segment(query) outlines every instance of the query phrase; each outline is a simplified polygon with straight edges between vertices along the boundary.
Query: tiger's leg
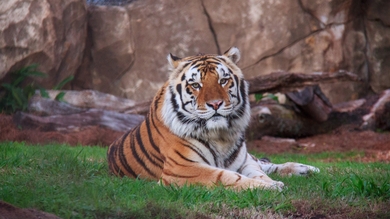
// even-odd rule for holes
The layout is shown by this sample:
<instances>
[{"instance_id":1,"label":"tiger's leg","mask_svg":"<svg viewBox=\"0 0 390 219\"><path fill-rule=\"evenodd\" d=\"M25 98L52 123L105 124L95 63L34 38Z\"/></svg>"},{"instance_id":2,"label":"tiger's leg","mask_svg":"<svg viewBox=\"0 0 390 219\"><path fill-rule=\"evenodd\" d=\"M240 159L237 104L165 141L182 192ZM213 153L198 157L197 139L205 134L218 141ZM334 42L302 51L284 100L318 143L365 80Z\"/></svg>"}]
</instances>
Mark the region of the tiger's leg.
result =
<instances>
[{"instance_id":1,"label":"tiger's leg","mask_svg":"<svg viewBox=\"0 0 390 219\"><path fill-rule=\"evenodd\" d=\"M245 142L241 147L238 153L235 154L235 159L229 162L225 162L225 168L232 171L236 172L252 179L259 180L275 186L280 190L284 187L283 183L279 181L276 181L270 178L265 171L264 172L258 162L258 159L254 156L248 153L246 147Z\"/></svg>"},{"instance_id":2,"label":"tiger's leg","mask_svg":"<svg viewBox=\"0 0 390 219\"><path fill-rule=\"evenodd\" d=\"M214 167L204 164L199 164L195 165L186 166L182 165L165 165L161 177L161 181L164 185L175 184L180 186L187 184L200 184L205 186L210 187L220 184L226 187L230 187L238 190L250 188L279 189L280 191L283 186L280 183L272 180L266 180L268 177L264 174L266 178L250 178L236 172L224 169Z\"/></svg>"},{"instance_id":3,"label":"tiger's leg","mask_svg":"<svg viewBox=\"0 0 390 219\"><path fill-rule=\"evenodd\" d=\"M272 173L276 173L281 175L285 175L289 176L294 175L306 175L310 173L316 172L320 172L320 170L316 167L299 163L292 162L288 162L283 164L277 164L271 163L270 159L264 158L263 158L258 160L258 162L262 169L268 174Z\"/></svg>"}]
</instances>

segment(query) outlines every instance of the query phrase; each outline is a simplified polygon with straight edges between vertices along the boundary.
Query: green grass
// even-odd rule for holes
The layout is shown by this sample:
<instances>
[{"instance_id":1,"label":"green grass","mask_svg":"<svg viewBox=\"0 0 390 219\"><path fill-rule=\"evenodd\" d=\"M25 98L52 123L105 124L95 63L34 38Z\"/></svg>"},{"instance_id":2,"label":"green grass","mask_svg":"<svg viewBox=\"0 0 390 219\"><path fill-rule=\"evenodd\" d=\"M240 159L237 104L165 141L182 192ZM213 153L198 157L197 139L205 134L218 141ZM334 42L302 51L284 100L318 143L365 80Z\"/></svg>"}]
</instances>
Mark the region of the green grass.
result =
<instances>
[{"instance_id":1,"label":"green grass","mask_svg":"<svg viewBox=\"0 0 390 219\"><path fill-rule=\"evenodd\" d=\"M207 218L219 215L227 217L250 217L256 214L273 214L273 217L279 216L320 215L343 215L347 218L368 217L386 218L390 216L387 209L390 204L390 165L382 163L362 163L343 161L328 163L320 161L330 158L338 160L344 160L356 156L359 152L347 153L326 153L311 155L287 154L270 156L271 160L276 163L291 161L306 163L319 167L322 172L306 177L282 177L274 175L270 177L284 182L287 187L282 192L272 191L267 191L259 189L236 192L219 187L210 190L197 186L189 186L181 188L160 186L155 182L116 177L109 174L106 159L106 148L96 147L72 147L65 145L28 145L23 143L3 142L0 146L0 199L22 208L34 208L55 214L63 218Z\"/></svg>"}]
</instances>

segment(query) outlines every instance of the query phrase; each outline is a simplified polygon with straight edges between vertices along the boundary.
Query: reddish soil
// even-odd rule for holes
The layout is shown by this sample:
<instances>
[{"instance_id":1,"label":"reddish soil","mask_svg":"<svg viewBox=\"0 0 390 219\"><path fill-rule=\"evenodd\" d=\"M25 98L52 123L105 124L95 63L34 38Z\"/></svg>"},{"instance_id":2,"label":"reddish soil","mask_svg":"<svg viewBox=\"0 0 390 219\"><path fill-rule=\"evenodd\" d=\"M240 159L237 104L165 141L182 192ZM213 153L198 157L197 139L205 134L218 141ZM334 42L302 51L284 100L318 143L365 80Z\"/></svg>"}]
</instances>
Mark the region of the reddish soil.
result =
<instances>
[{"instance_id":1,"label":"reddish soil","mask_svg":"<svg viewBox=\"0 0 390 219\"><path fill-rule=\"evenodd\" d=\"M0 218L3 219L22 219L20 218L29 219L60 219L60 218L53 214L41 211L34 209L22 209L0 200Z\"/></svg>"},{"instance_id":2,"label":"reddish soil","mask_svg":"<svg viewBox=\"0 0 390 219\"><path fill-rule=\"evenodd\" d=\"M363 155L358 155L351 159L362 162L372 162L377 161L390 162L390 132L379 133L369 130L362 131L353 126L343 126L327 134L322 134L304 138L296 139L295 143L292 139L288 140L269 137L264 137L260 140L253 141L248 143L248 148L255 151L268 154L273 154L289 152L290 153L300 153L305 154L325 152L342 152L355 151L364 152Z\"/></svg>"},{"instance_id":3,"label":"reddish soil","mask_svg":"<svg viewBox=\"0 0 390 219\"><path fill-rule=\"evenodd\" d=\"M92 145L107 146L124 133L118 132L108 129L95 126L86 127L81 130L77 131L69 132L47 131L47 132L31 129L25 129L19 128L13 123L12 116L8 115L0 114L0 141L23 141L27 143L37 144L58 143L65 143L73 146L78 145Z\"/></svg>"},{"instance_id":4,"label":"reddish soil","mask_svg":"<svg viewBox=\"0 0 390 219\"><path fill-rule=\"evenodd\" d=\"M249 150L255 151L267 154L273 154L289 152L290 153L304 153L302 154L325 152L336 152L358 151L365 152L363 156L359 155L354 158L355 161L370 162L377 161L390 162L390 132L380 133L374 132L369 130L365 131L359 131L355 126L344 126L329 133L294 140L292 139L283 139L268 137L264 137L260 140L248 142L248 146ZM23 141L34 144L45 144L54 142L65 143L72 145L94 145L107 146L112 142L123 134L123 132L119 132L96 126L86 127L81 130L72 132L62 132L50 131L46 132L29 129L22 129L17 127L12 120L12 116L0 114L0 141Z\"/></svg>"}]
</instances>

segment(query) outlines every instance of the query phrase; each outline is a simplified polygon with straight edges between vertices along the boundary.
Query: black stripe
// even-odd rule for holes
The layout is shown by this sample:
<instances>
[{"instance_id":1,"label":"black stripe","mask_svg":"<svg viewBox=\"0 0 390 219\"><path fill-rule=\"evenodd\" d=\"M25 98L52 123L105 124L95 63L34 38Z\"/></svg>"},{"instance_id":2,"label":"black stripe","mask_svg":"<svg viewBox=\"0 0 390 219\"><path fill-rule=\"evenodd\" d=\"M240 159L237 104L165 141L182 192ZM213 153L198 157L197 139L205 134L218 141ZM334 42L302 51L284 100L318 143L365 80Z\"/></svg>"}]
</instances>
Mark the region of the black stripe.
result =
<instances>
[{"instance_id":1,"label":"black stripe","mask_svg":"<svg viewBox=\"0 0 390 219\"><path fill-rule=\"evenodd\" d=\"M267 157L264 157L257 160L260 160L261 162L270 163L271 163L271 160Z\"/></svg>"},{"instance_id":2,"label":"black stripe","mask_svg":"<svg viewBox=\"0 0 390 219\"><path fill-rule=\"evenodd\" d=\"M193 66L195 68L199 68L203 63L199 63ZM194 62L194 64L195 64L195 63Z\"/></svg>"},{"instance_id":3,"label":"black stripe","mask_svg":"<svg viewBox=\"0 0 390 219\"><path fill-rule=\"evenodd\" d=\"M182 72L184 68L185 69L190 63L191 65L191 62L186 62L188 63L185 63L181 69L176 72ZM183 74L181 78L182 81L186 80L185 79L185 74Z\"/></svg>"},{"instance_id":4,"label":"black stripe","mask_svg":"<svg viewBox=\"0 0 390 219\"><path fill-rule=\"evenodd\" d=\"M167 158L167 162L168 164L169 160L174 161L172 162L176 164L174 165L181 165L178 163L173 159L169 157Z\"/></svg>"},{"instance_id":5,"label":"black stripe","mask_svg":"<svg viewBox=\"0 0 390 219\"><path fill-rule=\"evenodd\" d=\"M120 171L120 169L115 159L115 155L117 151L118 146L117 141L113 143L115 144L113 145L111 145L108 152L108 157L109 167L111 171L112 172L122 177L124 176L124 175L123 171Z\"/></svg>"},{"instance_id":6,"label":"black stripe","mask_svg":"<svg viewBox=\"0 0 390 219\"><path fill-rule=\"evenodd\" d=\"M212 57L210 56L206 58L210 59L208 60L206 61L211 62L209 60L210 60L217 62L218 62L218 65L221 61L222 63L222 60L216 57Z\"/></svg>"},{"instance_id":7,"label":"black stripe","mask_svg":"<svg viewBox=\"0 0 390 219\"><path fill-rule=\"evenodd\" d=\"M209 165L210 165L209 161L204 157L203 153L199 151L199 149L192 145L191 146L186 144L184 144L182 145L191 149L191 150L195 152L198 156L202 158L203 161Z\"/></svg>"},{"instance_id":8,"label":"black stripe","mask_svg":"<svg viewBox=\"0 0 390 219\"><path fill-rule=\"evenodd\" d=\"M154 100L154 109L156 112L158 108L158 104L160 100L163 96L165 89L165 88L164 86L161 90L161 92L157 95L156 96ZM152 111L152 109L149 110Z\"/></svg>"},{"instance_id":9,"label":"black stripe","mask_svg":"<svg viewBox=\"0 0 390 219\"><path fill-rule=\"evenodd\" d=\"M243 101L243 105L247 104L246 103L246 99L245 97L247 96L246 89L246 85L245 80L241 80L240 85L240 89L241 95L239 96L241 96L243 100L241 101Z\"/></svg>"},{"instance_id":10,"label":"black stripe","mask_svg":"<svg viewBox=\"0 0 390 219\"><path fill-rule=\"evenodd\" d=\"M241 180L242 177L240 176L242 175L236 174L238 177L236 181L235 180L236 183Z\"/></svg>"},{"instance_id":11,"label":"black stripe","mask_svg":"<svg viewBox=\"0 0 390 219\"><path fill-rule=\"evenodd\" d=\"M197 162L187 158L178 151L176 150L174 150L176 154L180 156L181 158L187 161L195 163L199 163Z\"/></svg>"},{"instance_id":12,"label":"black stripe","mask_svg":"<svg viewBox=\"0 0 390 219\"><path fill-rule=\"evenodd\" d=\"M141 150L141 151L145 156L147 160L156 166L162 168L162 166L158 164L150 157L148 152L147 152L144 144L143 143L140 131L140 127L138 130L137 128L135 135L137 142L137 144ZM156 177L155 173L152 172L143 161L136 152L135 148L134 151L136 154L135 156L138 162L139 163L143 166L148 173L153 176ZM140 159L137 159L138 158Z\"/></svg>"},{"instance_id":13,"label":"black stripe","mask_svg":"<svg viewBox=\"0 0 390 219\"><path fill-rule=\"evenodd\" d=\"M185 124L185 123L189 123L193 121L192 120L184 115L182 112L179 112L179 106L176 102L175 98L176 96L170 88L171 92L171 99L170 101L173 107L174 112L178 113L177 114L177 117L181 122Z\"/></svg>"},{"instance_id":14,"label":"black stripe","mask_svg":"<svg viewBox=\"0 0 390 219\"><path fill-rule=\"evenodd\" d=\"M182 96L181 93L182 93L181 88L182 87L181 84L177 84L176 87L177 92L179 93L180 97Z\"/></svg>"},{"instance_id":15,"label":"black stripe","mask_svg":"<svg viewBox=\"0 0 390 219\"><path fill-rule=\"evenodd\" d=\"M186 81L185 88L185 90L188 95L192 95L193 92L191 91L190 86L188 82L189 81ZM188 80L191 81L193 81L193 79ZM190 97L193 99L193 96Z\"/></svg>"},{"instance_id":16,"label":"black stripe","mask_svg":"<svg viewBox=\"0 0 390 219\"><path fill-rule=\"evenodd\" d=\"M233 73L232 69L228 66L227 67L230 74L234 74Z\"/></svg>"},{"instance_id":17,"label":"black stripe","mask_svg":"<svg viewBox=\"0 0 390 219\"><path fill-rule=\"evenodd\" d=\"M169 157L168 156L168 160L169 160L173 162L174 163L176 164L174 165L185 167L189 167L191 166L181 164L176 161L173 159ZM168 161L166 162L169 163Z\"/></svg>"},{"instance_id":18,"label":"black stripe","mask_svg":"<svg viewBox=\"0 0 390 219\"><path fill-rule=\"evenodd\" d=\"M210 60L205 61L208 63L206 64L210 64L217 65L221 64L221 62L217 60L218 61Z\"/></svg>"},{"instance_id":19,"label":"black stripe","mask_svg":"<svg viewBox=\"0 0 390 219\"><path fill-rule=\"evenodd\" d=\"M245 90L245 86L246 86L244 79L243 81L242 79L240 89L241 93L240 96L242 100L242 104L239 110L238 111L238 115L240 118L243 114L244 115L246 109L245 109L247 104L249 103L246 102L246 98L244 98L248 95L247 94Z\"/></svg>"},{"instance_id":20,"label":"black stripe","mask_svg":"<svg viewBox=\"0 0 390 219\"><path fill-rule=\"evenodd\" d=\"M235 85L235 80L232 80L232 82L229 87L229 89L233 88Z\"/></svg>"},{"instance_id":21,"label":"black stripe","mask_svg":"<svg viewBox=\"0 0 390 219\"><path fill-rule=\"evenodd\" d=\"M170 101L173 107L173 110L176 112L178 112L179 106L176 102L175 97L176 99L176 95L172 90L171 88L170 91L171 95L171 99Z\"/></svg>"},{"instance_id":22,"label":"black stripe","mask_svg":"<svg viewBox=\"0 0 390 219\"><path fill-rule=\"evenodd\" d=\"M128 172L135 178L137 177L137 175L129 165L126 158L124 154L124 142L127 138L133 131L134 129L130 132L130 131L124 135L120 144L119 151L118 149L118 154L119 160L121 164L125 169ZM137 126L136 129L140 127L138 126Z\"/></svg>"},{"instance_id":23,"label":"black stripe","mask_svg":"<svg viewBox=\"0 0 390 219\"><path fill-rule=\"evenodd\" d=\"M164 136L162 135L155 123L154 118L158 119L157 116L153 116L156 115L152 112L150 112L151 116L150 116L152 123L152 124L154 128L163 140L165 140Z\"/></svg>"},{"instance_id":24,"label":"black stripe","mask_svg":"<svg viewBox=\"0 0 390 219\"><path fill-rule=\"evenodd\" d=\"M238 105L241 103L241 96L239 92L240 92L240 89L237 89L237 93L236 96L238 100L237 106ZM237 75L234 75L233 78L237 86L241 86L242 84L243 83L239 83L239 80Z\"/></svg>"},{"instance_id":25,"label":"black stripe","mask_svg":"<svg viewBox=\"0 0 390 219\"><path fill-rule=\"evenodd\" d=\"M185 103L184 103L183 99L182 90L182 86L181 84L177 84L176 89L178 91L180 98L180 100L183 105L181 108L182 109L187 112L190 113L184 106L192 102L193 101L189 101Z\"/></svg>"},{"instance_id":26,"label":"black stripe","mask_svg":"<svg viewBox=\"0 0 390 219\"><path fill-rule=\"evenodd\" d=\"M159 148L155 143L153 139L152 133L150 127L150 120L149 122L150 117L148 117L145 119L145 123L147 130L147 132L149 137L149 141L152 147L159 153L160 153L160 149Z\"/></svg>"},{"instance_id":27,"label":"black stripe","mask_svg":"<svg viewBox=\"0 0 390 219\"><path fill-rule=\"evenodd\" d=\"M185 76L184 72L181 78L181 81L185 81L186 77L185 78L186 74Z\"/></svg>"},{"instance_id":28,"label":"black stripe","mask_svg":"<svg viewBox=\"0 0 390 219\"><path fill-rule=\"evenodd\" d=\"M184 103L183 102L183 106L185 106L191 103L192 103L192 101L188 101ZM190 111L187 110L183 107L184 110L188 112Z\"/></svg>"},{"instance_id":29,"label":"black stripe","mask_svg":"<svg viewBox=\"0 0 390 219\"><path fill-rule=\"evenodd\" d=\"M187 67L187 66L191 64L191 62L188 62L183 65L183 69Z\"/></svg>"},{"instance_id":30,"label":"black stripe","mask_svg":"<svg viewBox=\"0 0 390 219\"><path fill-rule=\"evenodd\" d=\"M242 117L244 114L246 110L247 101L245 97L246 93L245 87L246 85L244 80L243 79L240 83L240 89L236 92L240 92L237 94L240 95L236 98L238 99L242 99L242 103L240 107L236 110L235 114L231 114L229 117L232 119L236 119Z\"/></svg>"},{"instance_id":31,"label":"black stripe","mask_svg":"<svg viewBox=\"0 0 390 219\"><path fill-rule=\"evenodd\" d=\"M164 163L164 162L161 158L160 156L153 154L151 154L154 158L162 163ZM162 168L162 167L161 166L161 168Z\"/></svg>"},{"instance_id":32,"label":"black stripe","mask_svg":"<svg viewBox=\"0 0 390 219\"><path fill-rule=\"evenodd\" d=\"M192 119L187 117L181 112L177 112L177 118L184 124L192 123L193 121Z\"/></svg>"},{"instance_id":33,"label":"black stripe","mask_svg":"<svg viewBox=\"0 0 390 219\"><path fill-rule=\"evenodd\" d=\"M149 142L153 148L157 151L158 154L160 154L160 151L158 147L155 143L153 139L152 133L150 129L150 124L149 119L148 117L145 121L145 126L146 124L148 134L148 138ZM160 158L154 155L153 157L154 157L159 161L161 162L159 163L163 163L163 160ZM155 165L161 168L163 167L159 164L157 164ZM153 162L154 164L154 161L152 158Z\"/></svg>"},{"instance_id":34,"label":"black stripe","mask_svg":"<svg viewBox=\"0 0 390 219\"><path fill-rule=\"evenodd\" d=\"M249 153L246 153L245 158L243 162L237 170L236 172L241 173L242 173L243 169L247 166L245 165L247 160L248 154Z\"/></svg>"},{"instance_id":35,"label":"black stripe","mask_svg":"<svg viewBox=\"0 0 390 219\"><path fill-rule=\"evenodd\" d=\"M136 147L134 139L135 139L134 135L131 139L130 144L131 149L133 156L138 163L139 164L151 175L154 176L156 175L150 171L145 164L142 159L141 159L136 151L136 150L135 146Z\"/></svg>"},{"instance_id":36,"label":"black stripe","mask_svg":"<svg viewBox=\"0 0 390 219\"><path fill-rule=\"evenodd\" d=\"M213 156L214 162L216 167L217 165L218 167L217 159L217 155L216 153L210 146L206 141L200 139L196 139L203 144L211 153Z\"/></svg>"},{"instance_id":37,"label":"black stripe","mask_svg":"<svg viewBox=\"0 0 390 219\"><path fill-rule=\"evenodd\" d=\"M194 175L190 176L180 175L170 172L168 173L167 171L163 171L164 174L168 176L179 178L194 178L200 176L198 175Z\"/></svg>"},{"instance_id":38,"label":"black stripe","mask_svg":"<svg viewBox=\"0 0 390 219\"><path fill-rule=\"evenodd\" d=\"M188 123L192 122L192 120L184 115L182 112L179 112L179 106L176 102L176 98L175 100L176 95L173 91L171 87L170 88L171 98L170 100L171 104L173 107L174 113L175 111L177 113L177 117L181 122L185 124ZM186 111L188 112L187 109Z\"/></svg>"},{"instance_id":39,"label":"black stripe","mask_svg":"<svg viewBox=\"0 0 390 219\"><path fill-rule=\"evenodd\" d=\"M221 182L222 174L223 176L223 171L220 171L220 172L217 177L216 182L217 183Z\"/></svg>"},{"instance_id":40,"label":"black stripe","mask_svg":"<svg viewBox=\"0 0 390 219\"><path fill-rule=\"evenodd\" d=\"M236 146L236 147L232 153L230 154L228 158L224 160L224 167L226 168L228 167L234 162L242 148L244 140L242 136L237 143Z\"/></svg>"}]
</instances>

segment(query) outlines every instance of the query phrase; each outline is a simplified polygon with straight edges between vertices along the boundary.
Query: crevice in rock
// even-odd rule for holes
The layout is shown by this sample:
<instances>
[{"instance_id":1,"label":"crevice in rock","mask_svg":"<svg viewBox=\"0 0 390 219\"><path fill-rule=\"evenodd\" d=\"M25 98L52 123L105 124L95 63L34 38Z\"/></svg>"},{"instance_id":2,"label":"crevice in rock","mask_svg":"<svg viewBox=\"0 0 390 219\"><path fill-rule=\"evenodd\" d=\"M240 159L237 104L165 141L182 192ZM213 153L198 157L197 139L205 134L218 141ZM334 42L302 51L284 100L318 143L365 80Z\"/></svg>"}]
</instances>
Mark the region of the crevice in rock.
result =
<instances>
[{"instance_id":1,"label":"crevice in rock","mask_svg":"<svg viewBox=\"0 0 390 219\"><path fill-rule=\"evenodd\" d=\"M274 53L267 55L262 57L254 63L247 66L243 67L243 71L244 70L253 66L254 66L268 58L273 57L281 53L288 48L312 35L317 34L318 32L326 30L334 26L340 25L344 25L350 22L349 20L341 23L337 22L327 24L322 22L319 18L318 18L309 10L303 5L302 0L297 0L298 4L303 12L306 13L311 17L317 21L323 28L316 30L315 30L304 36L289 43L288 45L284 46Z\"/></svg>"},{"instance_id":2,"label":"crevice in rock","mask_svg":"<svg viewBox=\"0 0 390 219\"><path fill-rule=\"evenodd\" d=\"M367 18L363 17L361 23L362 21L363 35L364 33L365 42L364 53L363 51L365 62L365 69L367 73L366 78L367 82L370 83L370 69L369 56L370 46L369 41L366 24L365 20L369 21L368 20Z\"/></svg>"},{"instance_id":3,"label":"crevice in rock","mask_svg":"<svg viewBox=\"0 0 390 219\"><path fill-rule=\"evenodd\" d=\"M389 28L390 28L390 24L387 24L382 20L378 18L371 19L367 18L366 20L370 22L374 22L379 23L383 26Z\"/></svg>"},{"instance_id":4,"label":"crevice in rock","mask_svg":"<svg viewBox=\"0 0 390 219\"><path fill-rule=\"evenodd\" d=\"M134 41L134 37L132 35L131 40L131 46L133 50L133 54L131 56L131 62L126 69L125 69L119 74L115 80L116 82L121 81L124 76L125 76L127 72L131 72L130 71L133 67L135 63L137 58L137 53L136 55L137 50L135 46L136 45ZM129 19L129 24L130 33L132 33L134 28L132 24L131 19L132 18L130 12L129 14L129 10L126 10L127 15Z\"/></svg>"},{"instance_id":5,"label":"crevice in rock","mask_svg":"<svg viewBox=\"0 0 390 219\"><path fill-rule=\"evenodd\" d=\"M347 19L343 22L334 22L327 24L323 22L308 9L306 8L302 2L302 0L296 0L298 1L298 5L299 5L303 12L309 15L323 26L332 25L340 25L348 23L352 21L354 19Z\"/></svg>"},{"instance_id":6,"label":"crevice in rock","mask_svg":"<svg viewBox=\"0 0 390 219\"><path fill-rule=\"evenodd\" d=\"M203 8L203 10L208 22L209 28L213 37L215 45L216 45L218 54L221 54L220 46L219 45L217 36L216 32L213 27L212 23L211 18L204 4L203 0L201 0L201 4Z\"/></svg>"},{"instance_id":7,"label":"crevice in rock","mask_svg":"<svg viewBox=\"0 0 390 219\"><path fill-rule=\"evenodd\" d=\"M136 57L135 50L133 54L131 57L131 62L126 69L125 69L113 80L118 81L122 80L123 76L125 76L127 72L129 72L132 68L135 62L136 58Z\"/></svg>"},{"instance_id":8,"label":"crevice in rock","mask_svg":"<svg viewBox=\"0 0 390 219\"><path fill-rule=\"evenodd\" d=\"M338 24L340 23L329 23L331 24L327 24L324 28L313 31L310 33L302 37L295 40L288 44L289 45L284 46L274 53L261 57L261 58L252 64L249 65L242 68L244 70L256 65L268 58L276 56L282 53L283 51L301 41L311 36L320 32L331 28L334 26L340 25L344 25L347 23Z\"/></svg>"},{"instance_id":9,"label":"crevice in rock","mask_svg":"<svg viewBox=\"0 0 390 219\"><path fill-rule=\"evenodd\" d=\"M263 61L263 60L267 59L271 57L273 57L281 53L286 49L290 47L304 39L319 32L325 30L323 29L319 29L317 30L312 32L307 35L304 36L300 38L295 40L289 44L283 47L274 53L262 57L257 61L254 63L249 65L242 68L244 70L251 67L256 65Z\"/></svg>"},{"instance_id":10,"label":"crevice in rock","mask_svg":"<svg viewBox=\"0 0 390 219\"><path fill-rule=\"evenodd\" d=\"M303 12L309 15L314 19L322 25L325 26L327 25L324 23L309 10L306 8L305 7L302 2L302 0L297 0L298 4Z\"/></svg>"}]
</instances>

